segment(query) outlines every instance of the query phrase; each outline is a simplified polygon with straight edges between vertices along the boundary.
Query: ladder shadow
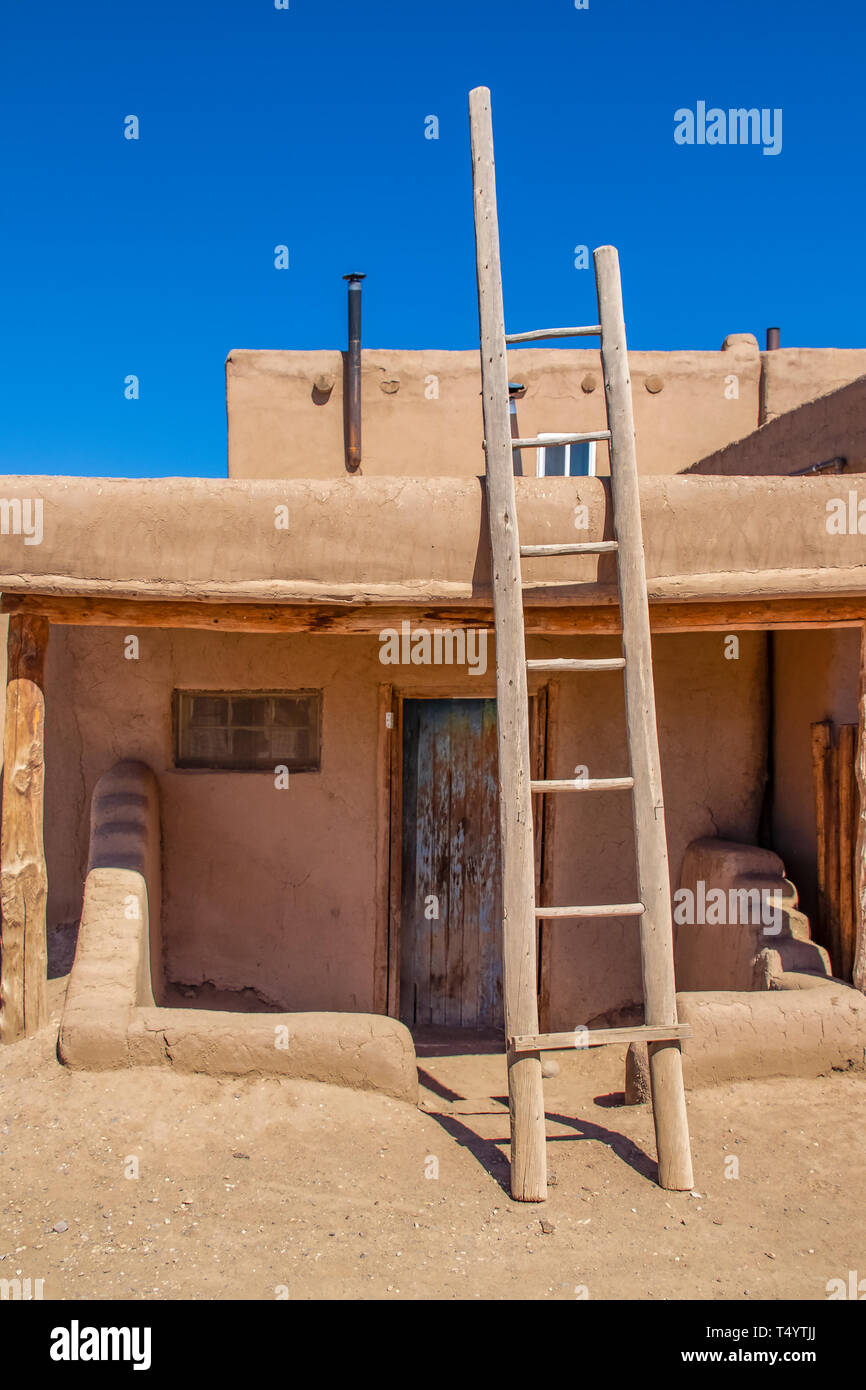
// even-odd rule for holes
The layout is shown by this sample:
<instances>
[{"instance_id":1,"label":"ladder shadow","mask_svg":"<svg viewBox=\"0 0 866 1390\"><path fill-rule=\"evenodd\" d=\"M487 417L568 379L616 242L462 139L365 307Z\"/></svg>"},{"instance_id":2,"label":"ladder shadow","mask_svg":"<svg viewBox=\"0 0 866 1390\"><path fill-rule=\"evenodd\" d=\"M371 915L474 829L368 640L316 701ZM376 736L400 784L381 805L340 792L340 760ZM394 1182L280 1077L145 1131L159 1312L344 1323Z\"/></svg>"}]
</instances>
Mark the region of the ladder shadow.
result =
<instances>
[{"instance_id":1,"label":"ladder shadow","mask_svg":"<svg viewBox=\"0 0 866 1390\"><path fill-rule=\"evenodd\" d=\"M547 1144L568 1143L590 1140L605 1144L624 1163L641 1177L655 1185L658 1181L658 1162L626 1136L588 1120L546 1112L546 1120L575 1130L576 1134L547 1136ZM447 1133L470 1152L510 1199L509 1162L501 1147L507 1147L509 1142L507 1137L500 1140L484 1138L455 1115L427 1112ZM492 1097L505 1105L504 1116L507 1116L507 1097Z\"/></svg>"},{"instance_id":2,"label":"ladder shadow","mask_svg":"<svg viewBox=\"0 0 866 1390\"><path fill-rule=\"evenodd\" d=\"M449 1135L470 1152L479 1164L500 1187L506 1197L510 1198L509 1167L508 1159L499 1146L508 1144L508 1139L500 1140L489 1140L482 1137L455 1116L430 1112L430 1118L434 1119L443 1129Z\"/></svg>"},{"instance_id":3,"label":"ladder shadow","mask_svg":"<svg viewBox=\"0 0 866 1390\"><path fill-rule=\"evenodd\" d=\"M605 1144L612 1152L641 1177L654 1183L658 1181L658 1162L632 1140L625 1135L588 1120L573 1116L567 1116L546 1112L546 1119L577 1130L576 1138L595 1141ZM571 1142L571 1136L555 1136L547 1142Z\"/></svg>"}]
</instances>

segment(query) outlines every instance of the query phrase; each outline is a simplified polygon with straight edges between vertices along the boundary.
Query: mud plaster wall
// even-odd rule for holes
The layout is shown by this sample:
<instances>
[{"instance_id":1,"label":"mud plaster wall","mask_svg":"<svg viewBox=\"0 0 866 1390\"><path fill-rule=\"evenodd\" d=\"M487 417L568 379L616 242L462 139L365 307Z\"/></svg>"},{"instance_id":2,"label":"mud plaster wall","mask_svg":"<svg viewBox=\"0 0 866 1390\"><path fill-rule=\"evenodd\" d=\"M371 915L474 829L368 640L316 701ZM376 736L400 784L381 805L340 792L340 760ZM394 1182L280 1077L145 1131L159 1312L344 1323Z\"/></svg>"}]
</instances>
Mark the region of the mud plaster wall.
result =
<instances>
[{"instance_id":1,"label":"mud plaster wall","mask_svg":"<svg viewBox=\"0 0 866 1390\"><path fill-rule=\"evenodd\" d=\"M684 853L691 840L709 834L753 843L756 833L764 782L767 703L764 634L740 634L739 660L726 660L724 634L660 635L653 639L657 710L672 886L677 886ZM549 1026L554 1030L571 1028L642 1000L637 921L625 919L594 924L544 923L550 942ZM626 794L612 793L559 796L555 807L554 870L550 901L556 904L633 901L637 898L630 805ZM590 777L627 775L622 681L614 674L575 677L560 683L558 716L559 746L552 776L572 776L577 765L587 765ZM618 639L596 639L592 653L618 655ZM552 654L556 643L539 639Z\"/></svg>"},{"instance_id":2,"label":"mud plaster wall","mask_svg":"<svg viewBox=\"0 0 866 1390\"><path fill-rule=\"evenodd\" d=\"M816 858L816 826L810 724L829 719L836 724L857 722L857 692L859 653L859 629L824 630L779 632L774 635L775 751L773 846L800 892L801 904L815 928L817 903Z\"/></svg>"},{"instance_id":3,"label":"mud plaster wall","mask_svg":"<svg viewBox=\"0 0 866 1390\"><path fill-rule=\"evenodd\" d=\"M640 473L661 474L681 471L755 430L759 424L855 380L866 371L866 350L789 348L761 354L751 334L732 334L719 351L637 351L629 353ZM362 472L367 475L472 476L484 471L478 351L409 351L368 349L362 353ZM236 478L338 477L344 475L343 358L339 351L272 351L233 350L226 363L229 477ZM509 377L527 388L516 404L520 436L606 428L598 349L517 348L509 350ZM536 451L522 451L523 472L536 475ZM598 473L609 473L606 445L598 444ZM316 390L316 381L332 381L331 391Z\"/></svg>"},{"instance_id":4,"label":"mud plaster wall","mask_svg":"<svg viewBox=\"0 0 866 1390\"><path fill-rule=\"evenodd\" d=\"M474 476L484 471L479 351L409 351L369 349L362 353L362 472L367 475ZM229 477L233 478L344 477L343 358L338 351L236 351L226 363ZM736 334L722 351L650 351L629 353L640 473L673 473L755 429L759 421L760 356L755 338ZM592 349L514 349L509 352L509 378L527 387L516 406L520 436L533 437L540 432L588 431L606 428L604 393L597 345ZM536 475L536 451L526 449L521 457L524 474ZM598 473L609 473L606 444L598 444ZM335 383L328 394L314 389L320 378Z\"/></svg>"},{"instance_id":5,"label":"mud plaster wall","mask_svg":"<svg viewBox=\"0 0 866 1390\"><path fill-rule=\"evenodd\" d=\"M209 980L221 988L250 988L287 1009L367 1010L373 1007L377 818L378 686L390 680L407 694L493 695L494 653L491 636L486 677L471 677L447 667L405 668L380 665L378 640L370 636L273 636L141 631L139 661L124 660L124 629L52 628L47 674L46 838L52 923L76 920L80 912L90 794L99 775L120 758L142 758L156 771L162 800L165 946L169 978L183 982ZM690 839L715 832L733 838L753 839L760 802L764 743L764 638L744 633L738 662L724 660L722 633L658 637L655 641L658 705L673 879ZM289 791L276 791L270 774L209 774L172 771L170 694L173 688L323 688L322 772L292 776ZM629 900L635 891L628 797L560 797L555 832L554 902ZM552 941L551 1027L565 1027L640 999L639 961L634 923L558 930ZM625 772L622 679L606 675L562 681L551 775L570 775L579 761L599 776ZM603 655L617 651L616 638L528 639L529 655Z\"/></svg>"}]
</instances>

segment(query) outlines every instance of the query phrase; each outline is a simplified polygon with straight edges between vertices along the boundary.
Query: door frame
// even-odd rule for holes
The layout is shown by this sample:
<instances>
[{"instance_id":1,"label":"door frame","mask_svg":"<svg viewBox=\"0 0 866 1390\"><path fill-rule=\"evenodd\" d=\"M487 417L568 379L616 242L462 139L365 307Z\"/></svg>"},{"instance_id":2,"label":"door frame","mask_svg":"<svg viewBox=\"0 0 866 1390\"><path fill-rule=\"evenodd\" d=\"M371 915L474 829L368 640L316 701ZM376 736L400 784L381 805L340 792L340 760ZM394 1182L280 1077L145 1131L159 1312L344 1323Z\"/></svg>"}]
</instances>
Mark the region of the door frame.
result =
<instances>
[{"instance_id":1,"label":"door frame","mask_svg":"<svg viewBox=\"0 0 866 1390\"><path fill-rule=\"evenodd\" d=\"M378 825L377 838L377 926L374 956L374 1009L399 1020L402 883L403 701L424 700L496 699L495 685L488 681L467 679L444 688L426 684L416 688L381 685L379 691ZM530 692L530 749L534 777L546 777L550 766L554 721L556 682L550 682ZM552 875L553 817L555 797L533 796L537 898L543 900ZM548 985L547 945L542 923L538 924L538 977L540 1008L545 1016Z\"/></svg>"}]
</instances>

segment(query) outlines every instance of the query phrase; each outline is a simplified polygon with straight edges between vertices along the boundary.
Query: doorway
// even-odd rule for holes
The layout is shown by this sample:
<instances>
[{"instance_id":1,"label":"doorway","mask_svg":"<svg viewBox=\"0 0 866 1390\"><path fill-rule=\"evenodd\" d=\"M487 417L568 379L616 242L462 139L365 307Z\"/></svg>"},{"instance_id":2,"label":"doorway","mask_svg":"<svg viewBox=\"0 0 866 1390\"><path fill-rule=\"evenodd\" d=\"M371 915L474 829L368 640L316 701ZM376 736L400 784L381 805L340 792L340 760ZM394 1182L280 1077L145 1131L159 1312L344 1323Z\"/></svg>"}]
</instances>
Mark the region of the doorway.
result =
<instances>
[{"instance_id":1,"label":"doorway","mask_svg":"<svg viewBox=\"0 0 866 1390\"><path fill-rule=\"evenodd\" d=\"M464 699L404 699L402 725L402 870L400 926L400 1018L411 1028L503 1029L500 842L498 802L496 700L470 697Z\"/></svg>"}]
</instances>

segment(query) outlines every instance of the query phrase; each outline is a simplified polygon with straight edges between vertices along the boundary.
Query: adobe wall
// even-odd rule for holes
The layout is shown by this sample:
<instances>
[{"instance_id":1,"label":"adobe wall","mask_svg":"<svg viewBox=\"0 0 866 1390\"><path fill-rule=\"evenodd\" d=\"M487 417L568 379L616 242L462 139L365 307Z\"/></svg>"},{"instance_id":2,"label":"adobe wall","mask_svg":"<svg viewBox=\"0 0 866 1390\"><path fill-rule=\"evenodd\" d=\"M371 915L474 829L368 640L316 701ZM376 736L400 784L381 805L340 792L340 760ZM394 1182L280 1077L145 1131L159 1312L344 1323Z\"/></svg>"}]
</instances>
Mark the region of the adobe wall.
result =
<instances>
[{"instance_id":1,"label":"adobe wall","mask_svg":"<svg viewBox=\"0 0 866 1390\"><path fill-rule=\"evenodd\" d=\"M639 469L644 475L679 472L752 433L758 426L802 404L835 391L866 373L866 349L790 348L761 353L752 334L732 334L718 351L630 352ZM484 471L478 351L412 351L368 349L362 353L362 472L367 475L474 476ZM338 351L264 351L236 349L227 358L228 468L230 478L338 477L344 475L343 354ZM579 432L605 428L603 388L597 347L583 349L519 348L509 351L509 377L528 388L517 404L519 435L527 438L542 432ZM523 472L535 476L536 452L523 451ZM598 472L609 472L606 445L598 444Z\"/></svg>"},{"instance_id":2,"label":"adobe wall","mask_svg":"<svg viewBox=\"0 0 866 1390\"><path fill-rule=\"evenodd\" d=\"M782 348L762 354L761 400L760 419L762 423L819 397L835 391L866 373L866 349L806 348Z\"/></svg>"},{"instance_id":3,"label":"adobe wall","mask_svg":"<svg viewBox=\"0 0 866 1390\"><path fill-rule=\"evenodd\" d=\"M797 473L835 458L846 459L846 473L866 472L866 375L788 411L781 416L773 415L758 430L695 464L689 472L698 474L767 476ZM847 498L847 489L840 483L840 495ZM771 362L775 352L766 355ZM866 370L866 353L863 364Z\"/></svg>"},{"instance_id":4,"label":"adobe wall","mask_svg":"<svg viewBox=\"0 0 866 1390\"><path fill-rule=\"evenodd\" d=\"M817 925L816 826L810 724L829 719L837 723L857 723L857 694L860 634L858 629L796 631L774 633L775 663L775 766L773 847L785 861L787 872L799 889L802 909L811 919L814 932Z\"/></svg>"},{"instance_id":5,"label":"adobe wall","mask_svg":"<svg viewBox=\"0 0 866 1390\"><path fill-rule=\"evenodd\" d=\"M656 636L653 640L656 699L672 887L677 887L685 851L693 839L710 835L753 843L756 836L764 782L766 725L765 640L763 633L740 634L739 660L725 659L725 635L717 634ZM592 1023L600 1016L642 1001L637 922L633 919L597 923L545 922L553 943L549 981L550 1026L554 1031ZM555 872L549 901L558 904L634 901L638 896L633 857L630 805L627 795L613 793L558 796L555 809ZM578 763L588 766L590 776L625 776L623 681L614 674L575 677L560 684L558 720L561 742L552 776L570 776ZM618 655L618 639L597 639L591 649L593 655ZM538 639L546 651L559 653L560 644ZM574 654L590 648L574 641Z\"/></svg>"},{"instance_id":6,"label":"adobe wall","mask_svg":"<svg viewBox=\"0 0 866 1390\"><path fill-rule=\"evenodd\" d=\"M484 471L479 351L409 351L369 349L362 353L362 471L365 475L476 476ZM234 478L344 477L343 360L340 351L232 351L226 363L229 477ZM648 474L673 473L756 428L759 419L760 353L752 335L733 335L721 351L632 352L630 358L640 472ZM607 428L598 347L590 349L515 349L509 352L509 378L528 388L517 404L520 436L531 437L540 432L581 432ZM523 451L523 473L536 474L536 451ZM609 473L606 445L598 444L598 472ZM329 393L316 388L316 382L334 382Z\"/></svg>"},{"instance_id":7,"label":"adobe wall","mask_svg":"<svg viewBox=\"0 0 866 1390\"><path fill-rule=\"evenodd\" d=\"M49 868L49 922L77 921L86 864L87 808L96 779L120 758L140 758L155 770L162 808L165 954L169 978L182 982L212 981L218 988L250 988L285 1010L372 1010L376 911L378 686L391 681L409 694L494 695L494 651L491 637L486 677L471 677L446 667L404 668L380 665L376 636L289 636L141 631L139 661L124 660L124 629L54 627L47 668L46 845ZM742 634L739 661L725 661L723 634L661 636L655 640L659 719L673 879L689 841L711 833L747 840L754 836L760 800L764 733L762 634ZM213 688L323 688L322 772L294 775L287 791L277 791L269 774L215 774L172 770L170 693L174 686ZM635 892L628 797L614 794L559 797L555 835L555 903L629 900ZM641 998L636 927L632 923L557 927L551 961L551 1027L566 1028ZM562 680L552 775L571 775L579 762L602 776L624 772L622 679L614 673ZM529 656L614 654L617 638L530 639Z\"/></svg>"}]
</instances>

